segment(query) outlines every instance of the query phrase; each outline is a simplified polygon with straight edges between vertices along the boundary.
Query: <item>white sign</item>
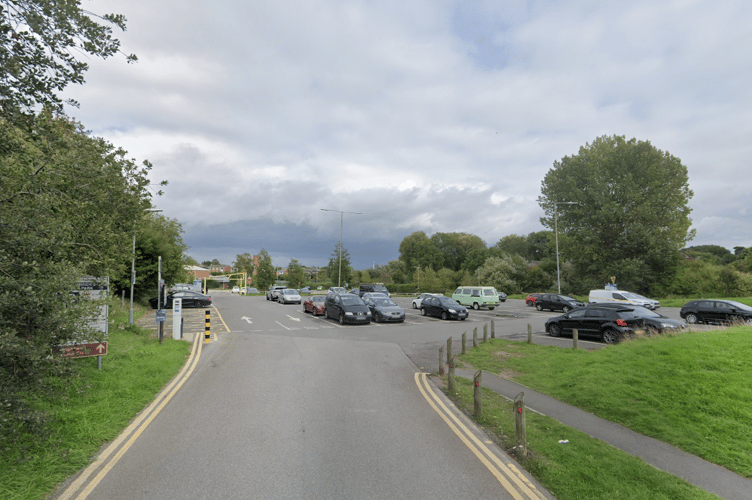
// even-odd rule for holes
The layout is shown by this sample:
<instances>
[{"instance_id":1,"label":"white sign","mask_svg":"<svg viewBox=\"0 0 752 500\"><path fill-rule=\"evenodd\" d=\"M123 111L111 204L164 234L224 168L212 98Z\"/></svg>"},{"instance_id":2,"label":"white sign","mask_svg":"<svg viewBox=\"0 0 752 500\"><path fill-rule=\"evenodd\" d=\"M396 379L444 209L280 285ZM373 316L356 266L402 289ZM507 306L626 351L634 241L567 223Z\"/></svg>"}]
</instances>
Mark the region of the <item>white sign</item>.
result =
<instances>
[{"instance_id":1,"label":"white sign","mask_svg":"<svg viewBox=\"0 0 752 500\"><path fill-rule=\"evenodd\" d=\"M182 298L178 297L174 297L172 306L173 320L173 332L172 339L182 339L181 325L182 323Z\"/></svg>"}]
</instances>

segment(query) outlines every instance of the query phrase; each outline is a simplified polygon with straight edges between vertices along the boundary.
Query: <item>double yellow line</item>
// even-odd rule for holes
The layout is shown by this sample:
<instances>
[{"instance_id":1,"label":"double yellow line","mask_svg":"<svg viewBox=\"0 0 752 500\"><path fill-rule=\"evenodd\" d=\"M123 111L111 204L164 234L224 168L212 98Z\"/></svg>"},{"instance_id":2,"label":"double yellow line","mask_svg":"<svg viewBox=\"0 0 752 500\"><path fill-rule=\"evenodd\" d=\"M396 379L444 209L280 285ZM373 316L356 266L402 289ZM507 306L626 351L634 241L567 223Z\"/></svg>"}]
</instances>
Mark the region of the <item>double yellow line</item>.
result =
<instances>
[{"instance_id":1,"label":"double yellow line","mask_svg":"<svg viewBox=\"0 0 752 500\"><path fill-rule=\"evenodd\" d=\"M496 478L505 490L516 500L542 500L546 498L524 474L511 462L505 463L482 442L444 403L434 391L427 379L426 373L415 373L415 381L420 391L424 397L450 428Z\"/></svg>"},{"instance_id":2,"label":"double yellow line","mask_svg":"<svg viewBox=\"0 0 752 500\"><path fill-rule=\"evenodd\" d=\"M70 484L58 498L60 500L68 500L72 498L79 500L85 499L126 452L182 386L191 374L200 358L203 342L200 341L204 335L196 334L189 360L178 375L136 419L119 435L75 481ZM76 494L86 482L86 485L80 493ZM90 477L96 473L95 477L87 483Z\"/></svg>"}]
</instances>

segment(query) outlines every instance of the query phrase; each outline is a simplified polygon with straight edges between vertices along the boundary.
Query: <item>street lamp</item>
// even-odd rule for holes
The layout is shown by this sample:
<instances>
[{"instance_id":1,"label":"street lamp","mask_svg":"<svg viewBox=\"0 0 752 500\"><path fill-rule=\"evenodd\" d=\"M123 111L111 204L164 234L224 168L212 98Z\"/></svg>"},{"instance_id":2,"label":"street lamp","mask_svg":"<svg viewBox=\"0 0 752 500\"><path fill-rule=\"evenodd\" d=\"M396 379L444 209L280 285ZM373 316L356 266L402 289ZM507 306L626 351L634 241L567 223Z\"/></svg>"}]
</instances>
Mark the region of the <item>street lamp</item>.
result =
<instances>
[{"instance_id":1,"label":"street lamp","mask_svg":"<svg viewBox=\"0 0 752 500\"><path fill-rule=\"evenodd\" d=\"M558 240L558 213L557 204L567 204L572 205L579 204L576 202L553 202L555 209L555 230L556 252L557 274L557 279L558 293L561 294L560 277L559 257Z\"/></svg>"},{"instance_id":2,"label":"street lamp","mask_svg":"<svg viewBox=\"0 0 752 500\"><path fill-rule=\"evenodd\" d=\"M129 324L134 324L134 315L133 300L135 280L135 259L136 237L136 232L134 228L133 246L132 255L132 268L131 277L130 298ZM160 209L146 209L143 211L152 213L159 212L163 211Z\"/></svg>"},{"instance_id":3,"label":"street lamp","mask_svg":"<svg viewBox=\"0 0 752 500\"><path fill-rule=\"evenodd\" d=\"M319 210L324 211L339 212L341 215L341 225L340 234L339 257L339 264L338 283L338 287L342 286L341 285L341 275L342 253L342 243L343 221L343 217L344 213L355 214L363 214L360 212L346 212L338 210L326 209L321 209Z\"/></svg>"}]
</instances>

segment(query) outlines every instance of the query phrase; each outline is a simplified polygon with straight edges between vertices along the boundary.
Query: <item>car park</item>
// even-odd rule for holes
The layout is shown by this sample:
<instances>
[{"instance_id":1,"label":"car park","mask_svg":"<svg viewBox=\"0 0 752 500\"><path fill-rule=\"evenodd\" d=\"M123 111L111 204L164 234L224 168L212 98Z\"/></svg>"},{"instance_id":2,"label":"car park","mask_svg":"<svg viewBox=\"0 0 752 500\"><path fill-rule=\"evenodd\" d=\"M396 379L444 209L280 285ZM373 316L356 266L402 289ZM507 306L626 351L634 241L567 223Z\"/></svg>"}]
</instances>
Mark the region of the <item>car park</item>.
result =
<instances>
[{"instance_id":1,"label":"car park","mask_svg":"<svg viewBox=\"0 0 752 500\"><path fill-rule=\"evenodd\" d=\"M325 314L325 303L326 297L323 295L314 295L312 296L308 296L303 302L304 312L308 313L309 312L316 316Z\"/></svg>"},{"instance_id":2,"label":"car park","mask_svg":"<svg viewBox=\"0 0 752 500\"><path fill-rule=\"evenodd\" d=\"M492 310L500 304L500 298L498 293L494 287L482 286L461 286L456 289L451 297L461 305L471 307L476 310L483 308ZM506 300L506 295L503 299Z\"/></svg>"},{"instance_id":3,"label":"car park","mask_svg":"<svg viewBox=\"0 0 752 500\"><path fill-rule=\"evenodd\" d=\"M468 316L468 311L466 307L460 304L455 300L449 297L441 296L430 296L423 299L420 308L422 316L432 316L439 317L444 320L449 319L454 319L465 320Z\"/></svg>"},{"instance_id":4,"label":"car park","mask_svg":"<svg viewBox=\"0 0 752 500\"><path fill-rule=\"evenodd\" d=\"M629 291L606 289L590 290L588 301L590 303L616 303L622 305L638 305L649 309L654 310L660 307L660 302Z\"/></svg>"},{"instance_id":5,"label":"car park","mask_svg":"<svg viewBox=\"0 0 752 500\"><path fill-rule=\"evenodd\" d=\"M623 309L608 307L589 306L576 308L565 314L548 319L545 324L545 329L551 337L559 337L563 335L572 336L574 328L578 330L578 337L595 337L608 344L613 344L626 337L630 337L644 331L644 320L635 316L632 309L627 307Z\"/></svg>"},{"instance_id":6,"label":"car park","mask_svg":"<svg viewBox=\"0 0 752 500\"><path fill-rule=\"evenodd\" d=\"M542 294L536 298L535 307L538 311L546 310L555 311L561 311L565 313L575 308L584 306L585 304L571 297L557 294Z\"/></svg>"},{"instance_id":7,"label":"car park","mask_svg":"<svg viewBox=\"0 0 752 500\"><path fill-rule=\"evenodd\" d=\"M415 309L420 309L421 304L423 300L427 297L432 296L442 296L441 294L425 293L424 293L419 295L419 296L412 300L412 308Z\"/></svg>"},{"instance_id":8,"label":"car park","mask_svg":"<svg viewBox=\"0 0 752 500\"><path fill-rule=\"evenodd\" d=\"M358 287L358 292L361 297L366 293L373 292L380 292L385 294L389 297L391 297L390 293L383 283L363 283Z\"/></svg>"},{"instance_id":9,"label":"car park","mask_svg":"<svg viewBox=\"0 0 752 500\"><path fill-rule=\"evenodd\" d=\"M210 307L212 303L211 296L192 291L178 291L176 292L169 292L166 297L161 297L164 305L160 308L168 309L172 309L172 303L175 298L182 298L182 308L189 308ZM159 309L158 298L154 297L149 300L150 306L154 309Z\"/></svg>"},{"instance_id":10,"label":"car park","mask_svg":"<svg viewBox=\"0 0 752 500\"><path fill-rule=\"evenodd\" d=\"M752 307L736 301L728 300L710 300L693 300L681 307L680 314L681 318L685 319L689 324L704 323L727 324L735 322L752 322Z\"/></svg>"},{"instance_id":11,"label":"car park","mask_svg":"<svg viewBox=\"0 0 752 500\"><path fill-rule=\"evenodd\" d=\"M325 314L326 318L333 318L338 320L341 325L348 323L352 323L367 324L371 322L372 315L369 308L358 295L345 293L329 293L326 298L325 307Z\"/></svg>"},{"instance_id":12,"label":"car park","mask_svg":"<svg viewBox=\"0 0 752 500\"><path fill-rule=\"evenodd\" d=\"M369 293L364 295L363 299L365 304L370 308L372 315L372 320L377 323L384 322L403 322L405 319L405 311L390 298L380 293Z\"/></svg>"},{"instance_id":13,"label":"car park","mask_svg":"<svg viewBox=\"0 0 752 500\"><path fill-rule=\"evenodd\" d=\"M270 288L266 293L266 300L278 300L278 295L279 291L284 289L287 287L280 285L275 285Z\"/></svg>"},{"instance_id":14,"label":"car park","mask_svg":"<svg viewBox=\"0 0 752 500\"><path fill-rule=\"evenodd\" d=\"M627 314L631 314L626 311L631 310L633 315L643 319L646 333L651 334L661 334L682 331L687 328L687 323L683 320L672 319L662 315L653 310L640 306L613 304L602 303L593 305L599 307L608 307L622 310ZM589 304L585 307L591 307Z\"/></svg>"},{"instance_id":15,"label":"car park","mask_svg":"<svg viewBox=\"0 0 752 500\"><path fill-rule=\"evenodd\" d=\"M527 306L531 307L535 306L536 300L536 299L542 295L542 293L531 293L526 297L525 302Z\"/></svg>"},{"instance_id":16,"label":"car park","mask_svg":"<svg viewBox=\"0 0 752 500\"><path fill-rule=\"evenodd\" d=\"M278 303L283 304L288 304L292 303L301 304L302 299L298 291L294 289L285 288L285 289L278 291Z\"/></svg>"}]
</instances>

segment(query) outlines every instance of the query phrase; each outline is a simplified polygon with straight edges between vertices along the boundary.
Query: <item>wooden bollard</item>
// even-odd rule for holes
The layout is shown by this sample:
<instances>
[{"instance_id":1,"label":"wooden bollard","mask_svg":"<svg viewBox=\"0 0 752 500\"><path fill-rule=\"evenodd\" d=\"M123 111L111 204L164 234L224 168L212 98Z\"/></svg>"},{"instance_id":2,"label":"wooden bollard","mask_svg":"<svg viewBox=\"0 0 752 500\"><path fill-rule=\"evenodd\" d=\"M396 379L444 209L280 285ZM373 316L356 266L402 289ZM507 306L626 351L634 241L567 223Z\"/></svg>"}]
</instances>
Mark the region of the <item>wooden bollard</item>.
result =
<instances>
[{"instance_id":1,"label":"wooden bollard","mask_svg":"<svg viewBox=\"0 0 752 500\"><path fill-rule=\"evenodd\" d=\"M482 416L482 370L478 370L474 376L474 416L478 417Z\"/></svg>"},{"instance_id":2,"label":"wooden bollard","mask_svg":"<svg viewBox=\"0 0 752 500\"><path fill-rule=\"evenodd\" d=\"M451 393L455 391L455 360L456 356L451 356L451 357L448 363L448 389Z\"/></svg>"},{"instance_id":3,"label":"wooden bollard","mask_svg":"<svg viewBox=\"0 0 752 500\"><path fill-rule=\"evenodd\" d=\"M576 350L578 349L578 329L573 329L573 349Z\"/></svg>"},{"instance_id":4,"label":"wooden bollard","mask_svg":"<svg viewBox=\"0 0 752 500\"><path fill-rule=\"evenodd\" d=\"M483 342L487 342L488 340L488 325L486 324L484 324L483 331Z\"/></svg>"},{"instance_id":5,"label":"wooden bollard","mask_svg":"<svg viewBox=\"0 0 752 500\"><path fill-rule=\"evenodd\" d=\"M477 348L478 346L478 339L477 332L477 328L476 326L473 330L473 348Z\"/></svg>"},{"instance_id":6,"label":"wooden bollard","mask_svg":"<svg viewBox=\"0 0 752 500\"><path fill-rule=\"evenodd\" d=\"M524 392L520 392L515 398L513 406L515 417L515 437L516 445L515 447L518 458L523 458L527 456L526 422L525 417L525 413Z\"/></svg>"},{"instance_id":7,"label":"wooden bollard","mask_svg":"<svg viewBox=\"0 0 752 500\"><path fill-rule=\"evenodd\" d=\"M461 353L462 355L466 354L467 350L466 346L467 342L466 335L467 337L467 332L465 332L462 334L461 341Z\"/></svg>"},{"instance_id":8,"label":"wooden bollard","mask_svg":"<svg viewBox=\"0 0 752 500\"><path fill-rule=\"evenodd\" d=\"M447 364L449 363L452 357L452 337L449 337L447 340L446 356Z\"/></svg>"},{"instance_id":9,"label":"wooden bollard","mask_svg":"<svg viewBox=\"0 0 752 500\"><path fill-rule=\"evenodd\" d=\"M531 324L529 324L527 325L528 333L528 344L533 344L532 335L532 328Z\"/></svg>"},{"instance_id":10,"label":"wooden bollard","mask_svg":"<svg viewBox=\"0 0 752 500\"><path fill-rule=\"evenodd\" d=\"M445 374L444 361L444 346L441 346L439 350L439 375L442 376Z\"/></svg>"},{"instance_id":11,"label":"wooden bollard","mask_svg":"<svg viewBox=\"0 0 752 500\"><path fill-rule=\"evenodd\" d=\"M491 338L495 338L495 324L493 320L491 322Z\"/></svg>"}]
</instances>

